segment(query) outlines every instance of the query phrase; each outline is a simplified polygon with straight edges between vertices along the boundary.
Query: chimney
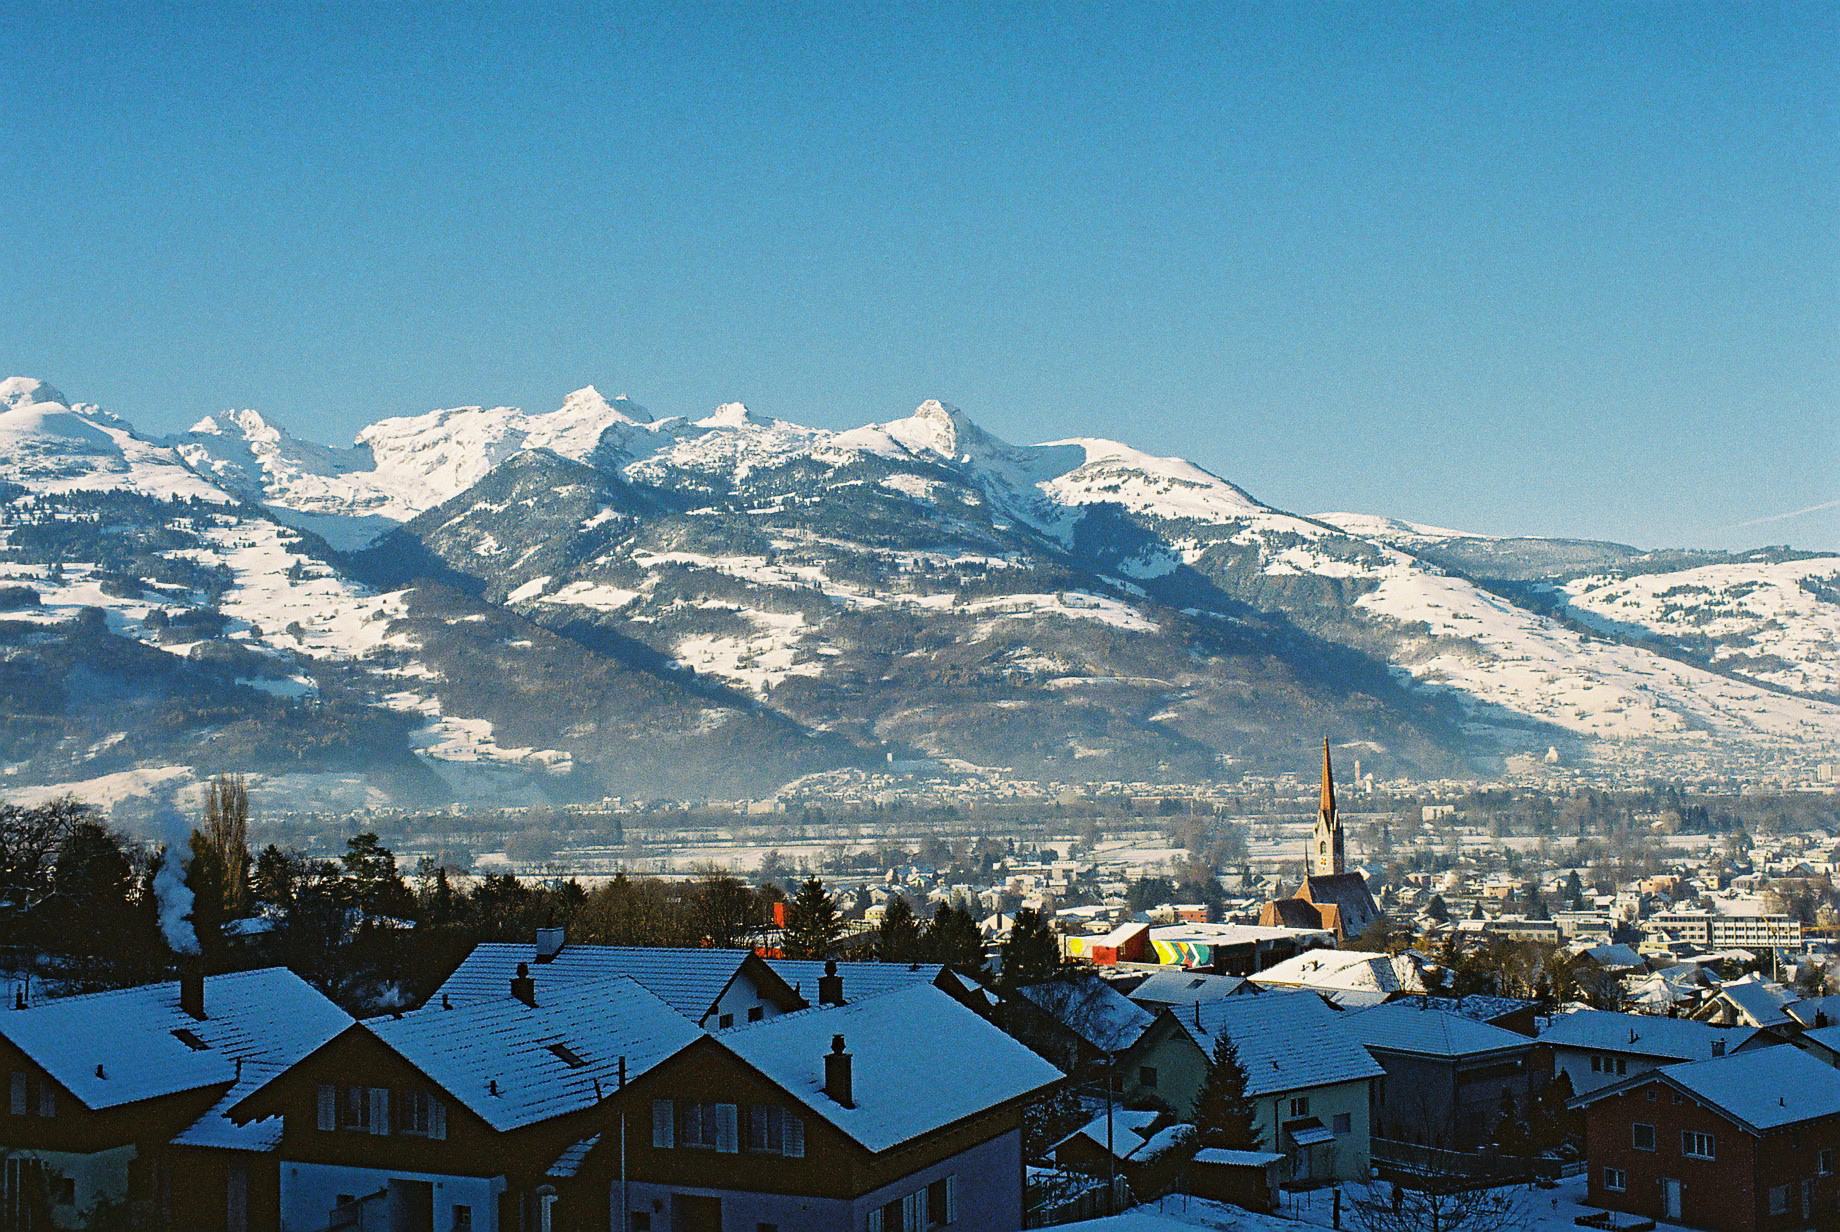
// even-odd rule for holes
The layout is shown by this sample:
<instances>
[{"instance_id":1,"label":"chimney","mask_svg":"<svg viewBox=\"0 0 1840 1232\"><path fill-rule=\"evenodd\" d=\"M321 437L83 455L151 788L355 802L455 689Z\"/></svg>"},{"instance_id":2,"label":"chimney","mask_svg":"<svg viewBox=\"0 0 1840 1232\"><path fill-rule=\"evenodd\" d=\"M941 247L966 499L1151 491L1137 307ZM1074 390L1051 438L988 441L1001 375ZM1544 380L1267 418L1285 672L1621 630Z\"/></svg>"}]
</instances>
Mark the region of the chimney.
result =
<instances>
[{"instance_id":1,"label":"chimney","mask_svg":"<svg viewBox=\"0 0 1840 1232\"><path fill-rule=\"evenodd\" d=\"M516 974L510 981L511 996L534 1009L536 1005L534 987L534 979L530 976L528 963L519 962Z\"/></svg>"},{"instance_id":2,"label":"chimney","mask_svg":"<svg viewBox=\"0 0 1840 1232\"><path fill-rule=\"evenodd\" d=\"M565 929L558 927L536 929L535 955L537 963L547 963L554 960L564 947L565 941Z\"/></svg>"},{"instance_id":3,"label":"chimney","mask_svg":"<svg viewBox=\"0 0 1840 1232\"><path fill-rule=\"evenodd\" d=\"M845 1003L842 978L837 971L837 964L835 960L826 960L824 971L818 982L819 1005L841 1006Z\"/></svg>"},{"instance_id":4,"label":"chimney","mask_svg":"<svg viewBox=\"0 0 1840 1232\"><path fill-rule=\"evenodd\" d=\"M825 1057L825 1093L842 1107L853 1108L852 1057L845 1049L844 1035L833 1035L831 1051Z\"/></svg>"},{"instance_id":5,"label":"chimney","mask_svg":"<svg viewBox=\"0 0 1840 1232\"><path fill-rule=\"evenodd\" d=\"M1726 1041L1722 1038L1713 1040L1711 1048L1711 1055L1714 1057L1720 1057L1725 1055L1726 1051Z\"/></svg>"},{"instance_id":6,"label":"chimney","mask_svg":"<svg viewBox=\"0 0 1840 1232\"><path fill-rule=\"evenodd\" d=\"M207 1016L205 1006L205 981L202 960L194 956L182 959L179 983L179 997L181 1009L195 1020L205 1020Z\"/></svg>"}]
</instances>

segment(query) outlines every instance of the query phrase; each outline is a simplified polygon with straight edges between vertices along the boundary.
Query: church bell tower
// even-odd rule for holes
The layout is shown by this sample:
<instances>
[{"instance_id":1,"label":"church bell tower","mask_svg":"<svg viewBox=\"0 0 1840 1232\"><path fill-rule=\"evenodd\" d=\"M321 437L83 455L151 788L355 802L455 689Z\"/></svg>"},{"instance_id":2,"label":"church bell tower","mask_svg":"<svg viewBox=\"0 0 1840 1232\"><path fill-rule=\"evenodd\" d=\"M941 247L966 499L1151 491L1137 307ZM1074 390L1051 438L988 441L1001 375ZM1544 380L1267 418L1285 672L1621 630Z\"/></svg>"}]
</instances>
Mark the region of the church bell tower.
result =
<instances>
[{"instance_id":1,"label":"church bell tower","mask_svg":"<svg viewBox=\"0 0 1840 1232\"><path fill-rule=\"evenodd\" d=\"M1324 738L1323 747L1321 791L1319 814L1314 828L1312 844L1309 854L1307 873L1312 876L1339 875L1345 871L1344 835L1342 826L1337 816L1328 738Z\"/></svg>"}]
</instances>

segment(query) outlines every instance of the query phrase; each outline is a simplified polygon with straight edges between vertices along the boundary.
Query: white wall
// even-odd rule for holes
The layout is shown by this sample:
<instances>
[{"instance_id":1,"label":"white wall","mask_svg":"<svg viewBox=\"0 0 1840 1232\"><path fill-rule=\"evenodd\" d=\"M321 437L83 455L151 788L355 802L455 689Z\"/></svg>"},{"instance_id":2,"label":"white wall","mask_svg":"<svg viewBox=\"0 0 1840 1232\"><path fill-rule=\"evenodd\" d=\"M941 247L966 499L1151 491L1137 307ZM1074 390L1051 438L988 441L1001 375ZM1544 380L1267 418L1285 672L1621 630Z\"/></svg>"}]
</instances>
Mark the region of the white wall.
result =
<instances>
[{"instance_id":1,"label":"white wall","mask_svg":"<svg viewBox=\"0 0 1840 1232\"><path fill-rule=\"evenodd\" d=\"M504 1179L434 1175L392 1170L303 1163L282 1163L280 1181L280 1210L283 1232L324 1232L340 1194L363 1196L386 1188L391 1180L425 1181L433 1184L434 1232L452 1232L454 1206L470 1206L472 1232L499 1232L497 1224L498 1198L505 1188ZM360 1232L388 1232L388 1200L381 1199L366 1208L366 1221Z\"/></svg>"},{"instance_id":2,"label":"white wall","mask_svg":"<svg viewBox=\"0 0 1840 1232\"><path fill-rule=\"evenodd\" d=\"M126 1145L91 1153L45 1151L28 1151L21 1154L39 1159L48 1172L73 1181L74 1197L72 1203L54 1205L52 1209L53 1220L60 1227L78 1227L92 1207L101 1201L120 1202L127 1197L129 1167L136 1154L135 1146Z\"/></svg>"}]
</instances>

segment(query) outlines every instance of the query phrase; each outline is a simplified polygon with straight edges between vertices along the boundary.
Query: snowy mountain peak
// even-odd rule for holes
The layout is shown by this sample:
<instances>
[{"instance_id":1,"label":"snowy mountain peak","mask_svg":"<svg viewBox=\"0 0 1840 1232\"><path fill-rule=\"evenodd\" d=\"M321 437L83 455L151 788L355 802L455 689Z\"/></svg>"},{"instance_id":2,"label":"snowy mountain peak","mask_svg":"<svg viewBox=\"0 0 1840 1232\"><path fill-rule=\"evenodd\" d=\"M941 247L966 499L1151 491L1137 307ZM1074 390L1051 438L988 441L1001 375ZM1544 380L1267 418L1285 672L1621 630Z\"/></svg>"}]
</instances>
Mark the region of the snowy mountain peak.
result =
<instances>
[{"instance_id":1,"label":"snowy mountain peak","mask_svg":"<svg viewBox=\"0 0 1840 1232\"><path fill-rule=\"evenodd\" d=\"M206 415L189 429L187 435L198 436L231 436L240 437L249 442L279 443L286 434L278 427L270 423L255 409L231 409L216 415Z\"/></svg>"},{"instance_id":2,"label":"snowy mountain peak","mask_svg":"<svg viewBox=\"0 0 1840 1232\"><path fill-rule=\"evenodd\" d=\"M979 427L957 407L929 398L921 404L910 417L881 425L882 432L911 452L934 454L954 461L966 457L977 443L1002 445Z\"/></svg>"},{"instance_id":3,"label":"snowy mountain peak","mask_svg":"<svg viewBox=\"0 0 1840 1232\"><path fill-rule=\"evenodd\" d=\"M43 380L15 375L0 381L0 408L11 409L16 407L48 404L69 407L69 402L65 395Z\"/></svg>"},{"instance_id":4,"label":"snowy mountain peak","mask_svg":"<svg viewBox=\"0 0 1840 1232\"><path fill-rule=\"evenodd\" d=\"M695 426L710 428L737 428L750 425L765 426L772 421L751 412L742 402L730 402L722 405L709 415L696 422Z\"/></svg>"},{"instance_id":5,"label":"snowy mountain peak","mask_svg":"<svg viewBox=\"0 0 1840 1232\"><path fill-rule=\"evenodd\" d=\"M650 423L653 417L646 409L622 394L608 401L592 384L572 392L565 398L557 414L573 419L586 419L601 423L624 421L637 424Z\"/></svg>"}]
</instances>

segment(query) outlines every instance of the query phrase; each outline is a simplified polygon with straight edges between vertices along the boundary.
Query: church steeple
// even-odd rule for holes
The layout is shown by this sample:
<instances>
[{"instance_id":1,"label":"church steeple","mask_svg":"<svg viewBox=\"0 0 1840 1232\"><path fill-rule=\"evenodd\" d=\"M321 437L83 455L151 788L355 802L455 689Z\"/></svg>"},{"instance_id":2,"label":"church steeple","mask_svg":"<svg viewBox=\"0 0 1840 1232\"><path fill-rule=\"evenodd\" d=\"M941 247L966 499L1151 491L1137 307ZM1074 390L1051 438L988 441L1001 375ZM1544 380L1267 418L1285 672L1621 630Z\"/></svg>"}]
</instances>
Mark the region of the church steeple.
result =
<instances>
[{"instance_id":1,"label":"church steeple","mask_svg":"<svg viewBox=\"0 0 1840 1232\"><path fill-rule=\"evenodd\" d=\"M1345 872L1344 841L1343 830L1337 815L1329 741L1325 736L1323 744L1322 776L1319 814L1314 830L1307 872L1311 876L1337 875Z\"/></svg>"}]
</instances>

